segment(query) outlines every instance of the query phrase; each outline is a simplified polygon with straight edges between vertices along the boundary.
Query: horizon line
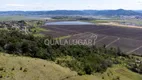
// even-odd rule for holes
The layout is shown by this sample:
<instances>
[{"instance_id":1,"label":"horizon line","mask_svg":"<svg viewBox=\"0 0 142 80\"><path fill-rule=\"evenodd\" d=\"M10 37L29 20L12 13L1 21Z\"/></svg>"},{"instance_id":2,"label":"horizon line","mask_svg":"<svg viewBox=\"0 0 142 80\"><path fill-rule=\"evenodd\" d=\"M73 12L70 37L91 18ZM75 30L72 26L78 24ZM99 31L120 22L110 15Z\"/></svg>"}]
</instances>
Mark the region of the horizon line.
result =
<instances>
[{"instance_id":1,"label":"horizon line","mask_svg":"<svg viewBox=\"0 0 142 80\"><path fill-rule=\"evenodd\" d=\"M61 9L49 10L4 10L6 11L0 10L0 12L5 12L12 11L10 12L15 11L20 11L24 12L33 11L64 11L62 10L71 11L80 11L91 10L95 10L99 11L100 10L100 11L105 10L118 10L122 9L123 10L128 10L137 11L142 10L142 9L124 9L120 8L120 9L80 9L76 10L70 9Z\"/></svg>"}]
</instances>

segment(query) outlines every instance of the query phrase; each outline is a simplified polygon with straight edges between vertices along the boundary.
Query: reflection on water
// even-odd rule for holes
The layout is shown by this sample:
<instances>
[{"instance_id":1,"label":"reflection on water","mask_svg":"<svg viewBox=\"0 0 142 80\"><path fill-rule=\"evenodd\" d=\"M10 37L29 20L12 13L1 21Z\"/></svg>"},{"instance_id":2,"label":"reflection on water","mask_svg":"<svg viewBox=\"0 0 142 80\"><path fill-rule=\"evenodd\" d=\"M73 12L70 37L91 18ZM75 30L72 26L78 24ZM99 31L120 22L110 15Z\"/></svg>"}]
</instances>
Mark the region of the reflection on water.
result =
<instances>
[{"instance_id":1,"label":"reflection on water","mask_svg":"<svg viewBox=\"0 0 142 80\"><path fill-rule=\"evenodd\" d=\"M44 25L92 25L93 23L86 22L78 21L62 21L58 22L49 22Z\"/></svg>"}]
</instances>

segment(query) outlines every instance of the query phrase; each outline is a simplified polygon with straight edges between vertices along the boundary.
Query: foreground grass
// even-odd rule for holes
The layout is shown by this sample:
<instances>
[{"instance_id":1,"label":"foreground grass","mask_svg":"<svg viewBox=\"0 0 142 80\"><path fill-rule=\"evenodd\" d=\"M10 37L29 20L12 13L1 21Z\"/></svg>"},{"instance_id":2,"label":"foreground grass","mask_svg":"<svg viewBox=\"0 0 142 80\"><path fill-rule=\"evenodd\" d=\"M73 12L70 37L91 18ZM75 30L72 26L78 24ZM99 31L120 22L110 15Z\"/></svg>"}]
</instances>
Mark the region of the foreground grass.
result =
<instances>
[{"instance_id":1,"label":"foreground grass","mask_svg":"<svg viewBox=\"0 0 142 80\"><path fill-rule=\"evenodd\" d=\"M64 68L58 65L53 62L48 61L34 58L23 57L19 57L11 55L5 54L0 53L0 80L60 80L64 79L68 77L71 77L76 75L76 72L71 71L67 68Z\"/></svg>"},{"instance_id":2,"label":"foreground grass","mask_svg":"<svg viewBox=\"0 0 142 80\"><path fill-rule=\"evenodd\" d=\"M78 76L76 77L71 78L71 80L142 80L142 75L135 73L120 65L116 65L111 68L108 68L107 71L102 74L101 73L97 73L93 75Z\"/></svg>"},{"instance_id":3,"label":"foreground grass","mask_svg":"<svg viewBox=\"0 0 142 80\"><path fill-rule=\"evenodd\" d=\"M70 69L62 67L58 65L53 62L39 59L35 58L25 57L20 57L13 55L6 54L2 53L0 53L0 80L142 80L142 75L135 73L129 70L121 65L115 65L111 68L108 68L106 72L102 73L96 73L92 75L88 75L78 76L76 72L70 70Z\"/></svg>"}]
</instances>

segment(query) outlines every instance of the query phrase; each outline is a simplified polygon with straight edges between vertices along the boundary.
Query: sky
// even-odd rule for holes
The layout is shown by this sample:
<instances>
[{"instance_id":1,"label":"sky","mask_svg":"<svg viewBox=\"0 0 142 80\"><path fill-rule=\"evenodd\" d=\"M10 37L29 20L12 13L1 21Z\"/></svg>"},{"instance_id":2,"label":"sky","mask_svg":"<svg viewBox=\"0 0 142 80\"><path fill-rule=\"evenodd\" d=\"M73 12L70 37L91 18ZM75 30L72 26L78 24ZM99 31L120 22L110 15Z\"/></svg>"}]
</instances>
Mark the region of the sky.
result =
<instances>
[{"instance_id":1,"label":"sky","mask_svg":"<svg viewBox=\"0 0 142 80\"><path fill-rule=\"evenodd\" d=\"M135 10L142 10L142 0L1 0L0 3L0 11L16 11L14 10L19 11L19 10L22 11L33 11L50 10L89 10L87 9L92 10L103 10L108 9L106 10L114 9L118 9Z\"/></svg>"}]
</instances>

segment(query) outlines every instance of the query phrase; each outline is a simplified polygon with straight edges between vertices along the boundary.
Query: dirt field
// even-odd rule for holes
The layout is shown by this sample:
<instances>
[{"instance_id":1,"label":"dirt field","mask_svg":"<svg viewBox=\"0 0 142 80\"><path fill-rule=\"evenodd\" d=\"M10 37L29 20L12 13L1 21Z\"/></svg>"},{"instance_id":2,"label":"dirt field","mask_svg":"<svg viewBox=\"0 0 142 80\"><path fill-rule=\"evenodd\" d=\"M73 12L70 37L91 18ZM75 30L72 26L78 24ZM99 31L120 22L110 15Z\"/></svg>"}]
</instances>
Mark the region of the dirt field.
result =
<instances>
[{"instance_id":1,"label":"dirt field","mask_svg":"<svg viewBox=\"0 0 142 80\"><path fill-rule=\"evenodd\" d=\"M124 52L128 54L129 54L133 53L138 55L142 55L142 30L141 28L137 28L121 27L110 25L112 26L104 25L53 25L51 26L50 25L42 27L50 30L52 31L48 32L45 32L44 34L53 36L54 37L58 37L71 35L73 36L69 38L72 39L88 39L92 38L89 36L92 34L96 34L97 36L96 45L99 46L103 46L105 44L107 48L115 47L118 48L118 47Z\"/></svg>"}]
</instances>

